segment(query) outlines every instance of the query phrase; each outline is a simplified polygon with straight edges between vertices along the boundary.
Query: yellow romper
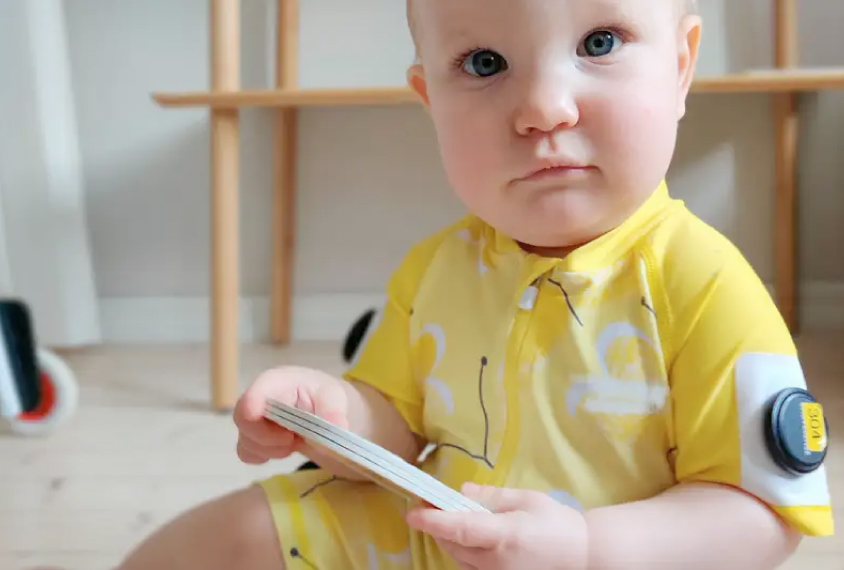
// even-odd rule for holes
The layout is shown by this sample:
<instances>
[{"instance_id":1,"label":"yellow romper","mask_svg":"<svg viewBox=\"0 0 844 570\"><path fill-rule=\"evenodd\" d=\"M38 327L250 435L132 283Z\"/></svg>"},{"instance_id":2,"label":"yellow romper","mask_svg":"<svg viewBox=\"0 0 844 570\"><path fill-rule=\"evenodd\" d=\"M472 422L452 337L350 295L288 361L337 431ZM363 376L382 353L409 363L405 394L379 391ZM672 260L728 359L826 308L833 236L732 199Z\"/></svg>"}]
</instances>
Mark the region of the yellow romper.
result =
<instances>
[{"instance_id":1,"label":"yellow romper","mask_svg":"<svg viewBox=\"0 0 844 570\"><path fill-rule=\"evenodd\" d=\"M833 521L824 467L802 476L789 475L774 464L765 446L762 405L783 387L806 387L792 338L766 288L737 249L727 239L692 214L662 183L648 201L620 227L561 259L537 257L472 215L414 246L390 280L387 301L347 376L374 386L393 401L413 431L437 446L420 467L457 490L464 481L540 490L577 509L587 509L649 498L682 481L709 481L735 486L765 501L796 529L808 535L832 535ZM406 501L370 483L344 482L318 470L278 476L262 482L270 502L288 570L457 568L430 538L409 530L404 520Z\"/></svg>"}]
</instances>

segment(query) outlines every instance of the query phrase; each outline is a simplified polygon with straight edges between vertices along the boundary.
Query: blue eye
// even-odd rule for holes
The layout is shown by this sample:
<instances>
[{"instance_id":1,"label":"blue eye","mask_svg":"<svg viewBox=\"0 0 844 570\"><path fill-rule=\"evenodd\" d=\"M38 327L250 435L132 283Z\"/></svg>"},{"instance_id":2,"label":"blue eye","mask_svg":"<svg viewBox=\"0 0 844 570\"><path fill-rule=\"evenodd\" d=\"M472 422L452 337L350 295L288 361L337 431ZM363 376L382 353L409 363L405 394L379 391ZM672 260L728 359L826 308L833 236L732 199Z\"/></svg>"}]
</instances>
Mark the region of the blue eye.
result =
<instances>
[{"instance_id":1,"label":"blue eye","mask_svg":"<svg viewBox=\"0 0 844 570\"><path fill-rule=\"evenodd\" d=\"M616 47L616 42L620 43L621 39L614 32L607 30L600 30L590 34L585 38L583 42L581 55L585 55L589 57L602 57L607 55L612 52L614 47Z\"/></svg>"},{"instance_id":2,"label":"blue eye","mask_svg":"<svg viewBox=\"0 0 844 570\"><path fill-rule=\"evenodd\" d=\"M496 52L489 50L478 50L469 55L463 62L463 70L470 74L482 77L488 77L499 73L507 69L507 62L501 55Z\"/></svg>"}]
</instances>

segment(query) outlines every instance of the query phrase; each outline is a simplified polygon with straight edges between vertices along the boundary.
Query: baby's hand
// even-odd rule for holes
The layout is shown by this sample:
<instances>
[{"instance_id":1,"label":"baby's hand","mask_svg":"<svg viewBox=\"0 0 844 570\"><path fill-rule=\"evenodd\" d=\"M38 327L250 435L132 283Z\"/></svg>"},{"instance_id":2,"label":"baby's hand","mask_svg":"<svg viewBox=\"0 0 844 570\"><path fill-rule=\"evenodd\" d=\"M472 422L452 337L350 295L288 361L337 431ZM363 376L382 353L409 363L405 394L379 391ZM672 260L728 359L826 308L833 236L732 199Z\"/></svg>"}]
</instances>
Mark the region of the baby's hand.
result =
<instances>
[{"instance_id":1,"label":"baby's hand","mask_svg":"<svg viewBox=\"0 0 844 570\"><path fill-rule=\"evenodd\" d=\"M302 439L294 433L264 418L266 403L270 399L293 406L321 417L343 427L348 427L348 402L343 380L316 370L296 367L285 367L270 370L260 375L239 399L234 411L234 419L239 431L237 450L238 456L244 463L261 464L271 459L282 459L301 449Z\"/></svg>"},{"instance_id":2,"label":"baby's hand","mask_svg":"<svg viewBox=\"0 0 844 570\"><path fill-rule=\"evenodd\" d=\"M415 508L408 513L407 519L410 526L433 537L451 556L462 570L521 570L525 568L542 568L560 570L579 570L587 567L588 541L586 519L581 513L556 501L547 494L536 491L475 485L466 483L462 490L464 494L489 508L493 514L472 512L448 512L430 508Z\"/></svg>"}]
</instances>

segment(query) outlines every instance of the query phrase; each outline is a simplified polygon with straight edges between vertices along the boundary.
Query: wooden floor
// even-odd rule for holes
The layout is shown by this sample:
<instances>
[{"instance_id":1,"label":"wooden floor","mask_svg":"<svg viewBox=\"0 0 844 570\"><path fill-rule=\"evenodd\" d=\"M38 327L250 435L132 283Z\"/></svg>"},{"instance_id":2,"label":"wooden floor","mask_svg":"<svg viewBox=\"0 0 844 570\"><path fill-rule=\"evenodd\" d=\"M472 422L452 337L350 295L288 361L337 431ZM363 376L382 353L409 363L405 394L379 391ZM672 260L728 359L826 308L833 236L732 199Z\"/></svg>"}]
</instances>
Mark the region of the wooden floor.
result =
<instances>
[{"instance_id":1,"label":"wooden floor","mask_svg":"<svg viewBox=\"0 0 844 570\"><path fill-rule=\"evenodd\" d=\"M208 411L207 352L205 348L168 347L142 348L97 348L65 355L81 383L81 406L73 423L44 440L21 439L0 431L0 570L16 570L51 564L74 570L105 570L113 566L128 549L172 516L198 502L236 488L273 471L290 468L290 463L268 467L241 466L235 457L235 430L229 417ZM832 435L828 470L840 529L844 523L844 456L844 439L836 437L844 428L844 335L807 334L799 342L811 388L825 403ZM297 344L287 349L258 346L244 346L243 365L244 377L251 378L265 368L290 361L340 372L339 347L329 344ZM844 540L840 535L833 538L806 540L797 556L786 567L790 569L844 570Z\"/></svg>"}]
</instances>

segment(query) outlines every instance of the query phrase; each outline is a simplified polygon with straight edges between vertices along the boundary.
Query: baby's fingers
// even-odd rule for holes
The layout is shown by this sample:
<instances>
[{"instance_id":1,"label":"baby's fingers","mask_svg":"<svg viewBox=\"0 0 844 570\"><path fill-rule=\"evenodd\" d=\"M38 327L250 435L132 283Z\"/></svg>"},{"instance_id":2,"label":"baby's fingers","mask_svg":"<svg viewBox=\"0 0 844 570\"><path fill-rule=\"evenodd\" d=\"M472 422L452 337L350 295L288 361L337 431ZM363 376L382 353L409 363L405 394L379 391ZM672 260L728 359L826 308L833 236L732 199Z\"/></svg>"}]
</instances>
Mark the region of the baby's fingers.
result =
<instances>
[{"instance_id":1,"label":"baby's fingers","mask_svg":"<svg viewBox=\"0 0 844 570\"><path fill-rule=\"evenodd\" d=\"M284 445L272 445L266 446L258 443L245 437L241 436L238 441L237 448L238 457L245 463L256 464L261 464L271 459L283 459L294 453L299 446L297 440L292 440L290 444Z\"/></svg>"},{"instance_id":2,"label":"baby's fingers","mask_svg":"<svg viewBox=\"0 0 844 570\"><path fill-rule=\"evenodd\" d=\"M242 437L263 447L277 447L288 446L292 444L295 437L294 433L266 419L261 419L256 421L238 423L238 429Z\"/></svg>"},{"instance_id":3,"label":"baby's fingers","mask_svg":"<svg viewBox=\"0 0 844 570\"><path fill-rule=\"evenodd\" d=\"M244 393L239 400L234 410L235 422L255 422L263 418L268 400L274 400L291 405L296 405L298 387L302 382L302 373L295 370L272 369L262 373Z\"/></svg>"},{"instance_id":4,"label":"baby's fingers","mask_svg":"<svg viewBox=\"0 0 844 570\"><path fill-rule=\"evenodd\" d=\"M252 451L241 441L238 441L236 450L238 458L244 463L258 465L268 462L268 458Z\"/></svg>"}]
</instances>

